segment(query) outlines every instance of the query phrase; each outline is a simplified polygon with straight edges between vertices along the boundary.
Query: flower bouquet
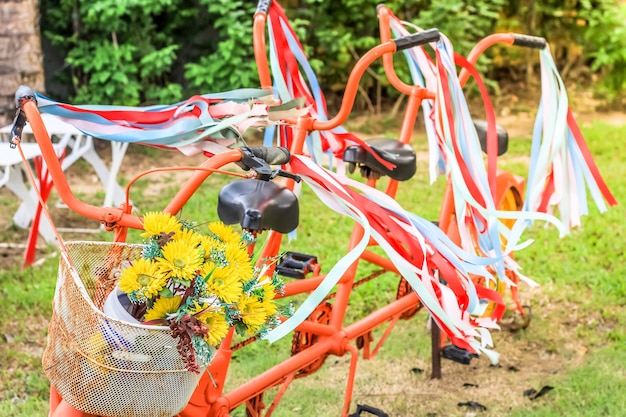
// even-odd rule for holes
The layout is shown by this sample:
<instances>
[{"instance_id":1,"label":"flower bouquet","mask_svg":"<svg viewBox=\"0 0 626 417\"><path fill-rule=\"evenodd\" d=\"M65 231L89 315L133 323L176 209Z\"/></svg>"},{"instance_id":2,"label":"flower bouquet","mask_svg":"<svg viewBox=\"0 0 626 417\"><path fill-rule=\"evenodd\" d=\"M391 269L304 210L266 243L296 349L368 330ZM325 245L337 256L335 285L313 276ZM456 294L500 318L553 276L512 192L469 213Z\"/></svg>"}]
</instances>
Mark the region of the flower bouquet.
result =
<instances>
[{"instance_id":1,"label":"flower bouquet","mask_svg":"<svg viewBox=\"0 0 626 417\"><path fill-rule=\"evenodd\" d=\"M211 362L216 349L233 328L242 335L260 336L279 323L279 316L290 315L289 306L279 307L274 297L283 290L283 283L266 269L254 268L255 260L248 255L247 246L252 240L246 233L240 234L220 222L210 223L203 234L195 224L179 220L167 213L147 213L144 218L144 244L82 241L66 242L61 254L47 344L42 360L44 372L61 397L75 408L89 414L116 417L165 417L178 414L188 403L201 377L200 371Z\"/></svg>"},{"instance_id":2,"label":"flower bouquet","mask_svg":"<svg viewBox=\"0 0 626 417\"><path fill-rule=\"evenodd\" d=\"M120 293L128 298L128 311L140 324L154 326L168 326L172 331L172 335L178 339L177 348L188 370L198 373L201 368L209 364L215 351L233 326L240 335L261 336L279 323L279 317L287 312L279 310L274 298L283 288L283 283L275 274L267 275L265 269L255 268L246 247L253 239L245 231L242 236L221 222L208 223L208 233L201 233L194 223L179 220L168 213L152 212L146 214L143 219L145 241L142 246L141 257L127 263L122 269L117 285L117 291L113 291L109 297L118 298Z\"/></svg>"}]
</instances>

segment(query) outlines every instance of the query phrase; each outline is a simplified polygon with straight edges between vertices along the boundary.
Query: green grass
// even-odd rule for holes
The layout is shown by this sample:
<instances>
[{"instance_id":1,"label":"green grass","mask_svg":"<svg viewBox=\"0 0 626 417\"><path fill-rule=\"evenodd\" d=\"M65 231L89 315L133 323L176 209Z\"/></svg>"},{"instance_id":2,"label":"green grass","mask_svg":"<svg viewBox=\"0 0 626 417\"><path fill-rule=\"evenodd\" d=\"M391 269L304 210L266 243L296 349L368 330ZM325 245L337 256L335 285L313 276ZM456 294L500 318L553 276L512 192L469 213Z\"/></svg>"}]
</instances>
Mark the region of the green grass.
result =
<instances>
[{"instance_id":1,"label":"green grass","mask_svg":"<svg viewBox=\"0 0 626 417\"><path fill-rule=\"evenodd\" d=\"M582 417L609 416L622 416L626 407L626 397L620 394L626 390L626 373L623 365L626 361L626 350L622 339L622 343L616 343L596 350L590 357L586 364L578 368L570 370L566 375L555 377L549 381L551 385L556 387L554 393L550 395L547 403L538 400L529 407L512 412L508 417L520 417L524 416L545 417L578 416Z\"/></svg>"},{"instance_id":2,"label":"green grass","mask_svg":"<svg viewBox=\"0 0 626 417\"><path fill-rule=\"evenodd\" d=\"M626 212L621 205L601 214L593 207L580 228L560 240L554 228L537 223L524 236L536 242L515 255L525 274L541 284L540 296L521 287L522 298L533 305L534 318L528 330L511 335L495 331L494 337L504 352L503 361L515 359L516 352L508 352L502 342L522 346L541 361L543 357L559 357L562 365L556 373L545 373L529 376L529 384L555 386L554 390L533 402L524 398L505 404L498 404L499 387L495 385L491 391L494 402L483 416L621 416L625 408L626 314L626 264L623 257L626 252ZM27 270L10 269L0 272L0 355L0 415L24 416L47 416L47 382L40 363L55 284L57 261L52 259ZM355 402L383 403L389 415L467 415L445 393L457 379L458 368L445 369L441 385L428 381L430 346L423 313L417 319L400 324L372 365L360 364ZM285 243L284 249L314 254L321 258L324 272L345 253L352 223L329 210L304 186L301 201L301 220L296 239ZM330 357L323 368L313 376L299 380L288 391L274 416L338 415L343 399L347 358ZM583 132L607 184L618 198L626 194L626 143L623 139L626 129L597 123ZM227 384L233 387L288 356L290 340L284 339L273 346L258 342L235 354ZM442 178L431 186L426 175L426 161L420 161L416 178L403 185L397 201L429 221L437 218L445 183ZM395 297L397 278L387 274L359 288L351 299L348 320L355 320ZM138 182L131 196L141 212L160 209L165 198L175 191L180 179L162 174ZM214 175L184 208L182 216L203 222L216 219L217 191L230 179ZM509 153L499 164L522 176L526 174L529 140L511 140ZM404 388L388 387L394 380L391 369L401 364L405 365L396 377L403 381ZM406 394L410 387L433 387L429 394ZM408 371L412 366L425 370L423 375L412 374ZM418 140L418 151L425 151L424 140ZM150 193L157 181L166 185ZM129 240L140 241L137 231L132 233ZM246 413L238 408L232 416L242 416ZM478 363L476 372L487 373ZM368 274L372 269L362 269L361 274ZM3 201L3 207L11 207L11 203Z\"/></svg>"}]
</instances>

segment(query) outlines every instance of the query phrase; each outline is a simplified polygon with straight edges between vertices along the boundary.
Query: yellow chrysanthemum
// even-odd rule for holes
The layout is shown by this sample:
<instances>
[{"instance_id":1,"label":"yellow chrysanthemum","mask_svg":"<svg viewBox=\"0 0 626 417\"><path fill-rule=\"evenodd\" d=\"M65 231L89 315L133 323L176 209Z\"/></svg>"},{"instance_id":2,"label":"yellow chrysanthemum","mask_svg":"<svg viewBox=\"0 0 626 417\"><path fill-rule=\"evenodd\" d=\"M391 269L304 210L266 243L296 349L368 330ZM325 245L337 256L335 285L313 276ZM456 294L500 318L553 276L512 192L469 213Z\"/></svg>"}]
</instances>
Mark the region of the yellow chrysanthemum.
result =
<instances>
[{"instance_id":1,"label":"yellow chrysanthemum","mask_svg":"<svg viewBox=\"0 0 626 417\"><path fill-rule=\"evenodd\" d=\"M219 239L226 243L230 243L237 244L241 245L241 236L235 232L232 226L227 225L222 222L211 222L208 226L210 232L214 235Z\"/></svg>"},{"instance_id":2,"label":"yellow chrysanthemum","mask_svg":"<svg viewBox=\"0 0 626 417\"><path fill-rule=\"evenodd\" d=\"M207 312L196 317L209 329L208 335L204 339L209 345L217 347L226 336L229 330L229 325L222 312Z\"/></svg>"},{"instance_id":3,"label":"yellow chrysanthemum","mask_svg":"<svg viewBox=\"0 0 626 417\"><path fill-rule=\"evenodd\" d=\"M251 297L243 294L237 303L237 307L241 314L241 319L246 326L249 332L253 334L257 332L264 323L266 322L267 316L264 304L254 296Z\"/></svg>"},{"instance_id":4,"label":"yellow chrysanthemum","mask_svg":"<svg viewBox=\"0 0 626 417\"><path fill-rule=\"evenodd\" d=\"M161 271L157 265L145 259L138 259L129 267L123 270L118 283L119 288L127 294L131 294L138 299L148 299L156 296L161 289L166 285L167 277Z\"/></svg>"},{"instance_id":5,"label":"yellow chrysanthemum","mask_svg":"<svg viewBox=\"0 0 626 417\"><path fill-rule=\"evenodd\" d=\"M264 295L262 302L266 315L269 316L275 315L277 311L277 307L274 301L276 294L274 286L268 283L268 284L263 285Z\"/></svg>"},{"instance_id":6,"label":"yellow chrysanthemum","mask_svg":"<svg viewBox=\"0 0 626 417\"><path fill-rule=\"evenodd\" d=\"M162 258L156 258L156 263L160 271L168 278L176 278L180 280L188 281L195 277L197 271L201 268L203 260L201 256L198 248L191 245L184 241L171 241L162 248Z\"/></svg>"},{"instance_id":7,"label":"yellow chrysanthemum","mask_svg":"<svg viewBox=\"0 0 626 417\"><path fill-rule=\"evenodd\" d=\"M236 303L242 293L242 282L239 280L232 267L227 267L215 268L209 270L205 276L211 274L207 282L207 288L208 292L214 294L226 303Z\"/></svg>"},{"instance_id":8,"label":"yellow chrysanthemum","mask_svg":"<svg viewBox=\"0 0 626 417\"><path fill-rule=\"evenodd\" d=\"M144 317L144 321L148 321L162 319L166 319L170 315L176 313L180 306L182 298L179 296L175 296L169 298L161 297L156 300L152 307L147 310Z\"/></svg>"},{"instance_id":9,"label":"yellow chrysanthemum","mask_svg":"<svg viewBox=\"0 0 626 417\"><path fill-rule=\"evenodd\" d=\"M206 260L203 264L200 270L200 274L202 277L206 277L213 272L213 271L216 267L216 264L209 260Z\"/></svg>"},{"instance_id":10,"label":"yellow chrysanthemum","mask_svg":"<svg viewBox=\"0 0 626 417\"><path fill-rule=\"evenodd\" d=\"M145 231L141 236L145 237L156 236L160 236L162 233L166 234L171 233L173 234L181 230L181 225L177 219L169 213L163 212L148 212L143 218L143 226Z\"/></svg>"},{"instance_id":11,"label":"yellow chrysanthemum","mask_svg":"<svg viewBox=\"0 0 626 417\"><path fill-rule=\"evenodd\" d=\"M201 302L194 300L192 304L186 308L186 313L199 317L197 316L211 312L220 312L220 314L223 314L223 309L218 300L216 299L212 302L205 301Z\"/></svg>"},{"instance_id":12,"label":"yellow chrysanthemum","mask_svg":"<svg viewBox=\"0 0 626 417\"><path fill-rule=\"evenodd\" d=\"M246 281L252 278L253 272L253 267L246 248L238 244L228 243L224 249L224 253L227 263L233 270L239 280Z\"/></svg>"},{"instance_id":13,"label":"yellow chrysanthemum","mask_svg":"<svg viewBox=\"0 0 626 417\"><path fill-rule=\"evenodd\" d=\"M202 235L191 229L183 228L174 234L173 239L180 241L187 242L191 246L197 247L201 244L202 240Z\"/></svg>"},{"instance_id":14,"label":"yellow chrysanthemum","mask_svg":"<svg viewBox=\"0 0 626 417\"><path fill-rule=\"evenodd\" d=\"M207 236L202 236L201 242L200 244L200 248L205 259L209 259L214 251L221 251L224 247L224 243L213 237Z\"/></svg>"}]
</instances>

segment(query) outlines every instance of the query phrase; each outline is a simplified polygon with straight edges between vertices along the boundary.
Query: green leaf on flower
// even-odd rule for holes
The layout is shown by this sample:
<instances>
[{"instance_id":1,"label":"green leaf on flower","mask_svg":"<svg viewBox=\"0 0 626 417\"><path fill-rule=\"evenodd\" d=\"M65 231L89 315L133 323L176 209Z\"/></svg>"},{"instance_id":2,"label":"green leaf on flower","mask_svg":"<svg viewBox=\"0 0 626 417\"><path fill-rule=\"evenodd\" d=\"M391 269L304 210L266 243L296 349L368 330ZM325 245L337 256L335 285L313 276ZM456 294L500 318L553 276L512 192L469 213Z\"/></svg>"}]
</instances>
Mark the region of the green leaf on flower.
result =
<instances>
[{"instance_id":1,"label":"green leaf on flower","mask_svg":"<svg viewBox=\"0 0 626 417\"><path fill-rule=\"evenodd\" d=\"M159 295L165 298L172 298L174 295L172 291L169 288L165 287L163 289L159 291Z\"/></svg>"},{"instance_id":2,"label":"green leaf on flower","mask_svg":"<svg viewBox=\"0 0 626 417\"><path fill-rule=\"evenodd\" d=\"M247 328L244 323L239 321L235 323L235 329L238 335L241 336L246 336L247 334Z\"/></svg>"}]
</instances>

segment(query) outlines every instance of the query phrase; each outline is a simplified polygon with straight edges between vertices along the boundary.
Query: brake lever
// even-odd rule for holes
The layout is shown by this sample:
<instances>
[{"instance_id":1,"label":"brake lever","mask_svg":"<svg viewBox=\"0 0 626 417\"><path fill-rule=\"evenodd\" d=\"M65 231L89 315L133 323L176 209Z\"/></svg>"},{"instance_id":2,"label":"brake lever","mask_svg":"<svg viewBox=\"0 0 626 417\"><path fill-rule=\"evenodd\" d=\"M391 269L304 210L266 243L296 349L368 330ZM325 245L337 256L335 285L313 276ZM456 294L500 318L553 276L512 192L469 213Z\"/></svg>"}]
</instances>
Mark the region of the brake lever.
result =
<instances>
[{"instance_id":1,"label":"brake lever","mask_svg":"<svg viewBox=\"0 0 626 417\"><path fill-rule=\"evenodd\" d=\"M298 183L301 182L302 178L300 176L281 169L276 169L278 170L274 170L274 174L273 179L277 176L279 176L291 179Z\"/></svg>"},{"instance_id":2,"label":"brake lever","mask_svg":"<svg viewBox=\"0 0 626 417\"><path fill-rule=\"evenodd\" d=\"M254 178L260 180L269 181L279 176L292 179L297 182L301 182L301 177L295 174L279 169L272 170L269 164L263 159L256 156L251 152L243 147L242 149L242 159L238 164L245 170L251 170L255 172Z\"/></svg>"},{"instance_id":3,"label":"brake lever","mask_svg":"<svg viewBox=\"0 0 626 417\"><path fill-rule=\"evenodd\" d=\"M27 122L27 118L25 113L22 108L25 102L31 101L37 104L37 100L35 92L28 87L23 85L19 86L15 94L15 104L17 111L14 119L9 141L10 145L10 148L14 149L19 142L21 142L23 130Z\"/></svg>"},{"instance_id":4,"label":"brake lever","mask_svg":"<svg viewBox=\"0 0 626 417\"><path fill-rule=\"evenodd\" d=\"M10 135L9 142L11 149L15 149L17 144L21 141L22 137L23 130L26 124L27 120L25 113L20 109L18 109L16 115L14 119L13 124Z\"/></svg>"}]
</instances>

